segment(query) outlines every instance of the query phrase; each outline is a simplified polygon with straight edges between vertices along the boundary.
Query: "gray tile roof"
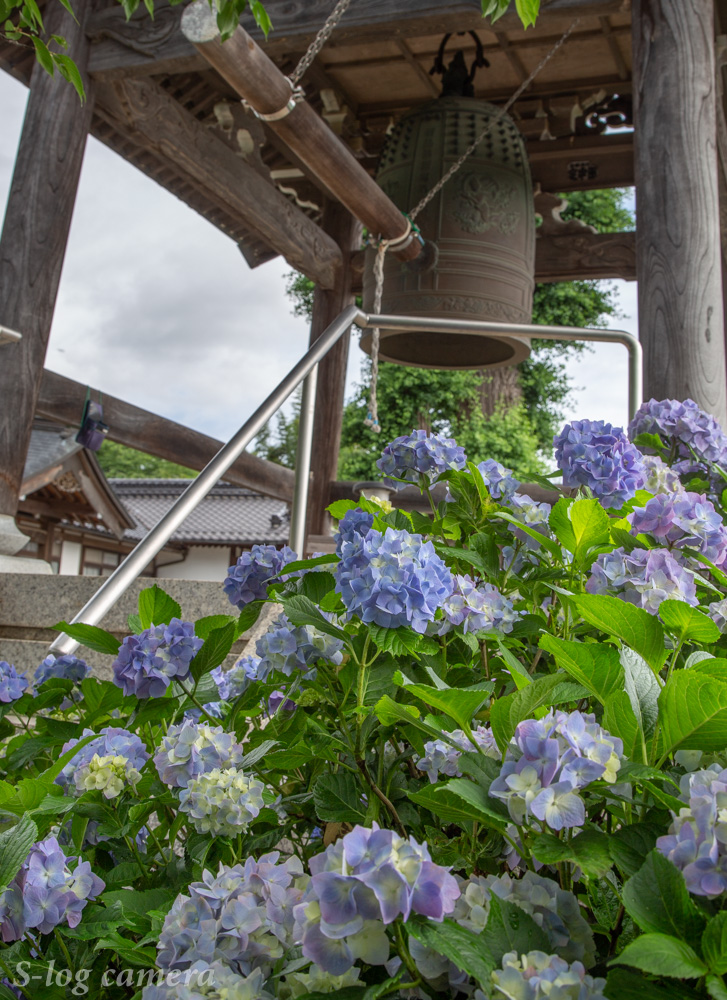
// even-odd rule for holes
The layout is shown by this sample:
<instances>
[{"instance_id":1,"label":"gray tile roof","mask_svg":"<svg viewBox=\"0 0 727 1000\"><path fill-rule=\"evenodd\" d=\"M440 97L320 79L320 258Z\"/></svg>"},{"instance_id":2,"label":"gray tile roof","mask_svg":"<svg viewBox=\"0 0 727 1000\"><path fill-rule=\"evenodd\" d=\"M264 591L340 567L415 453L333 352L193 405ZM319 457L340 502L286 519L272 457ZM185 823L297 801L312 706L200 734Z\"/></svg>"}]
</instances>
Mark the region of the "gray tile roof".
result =
<instances>
[{"instance_id":1,"label":"gray tile roof","mask_svg":"<svg viewBox=\"0 0 727 1000\"><path fill-rule=\"evenodd\" d=\"M63 461L72 454L82 450L82 446L74 440L78 428L69 428L37 420L32 430L23 475L23 481L29 480L45 470Z\"/></svg>"},{"instance_id":2,"label":"gray tile roof","mask_svg":"<svg viewBox=\"0 0 727 1000\"><path fill-rule=\"evenodd\" d=\"M288 540L289 532L289 513L284 503L238 486L223 483L217 485L173 535L171 542L191 544L223 544L248 546L253 544L268 543L280 544ZM136 527L126 532L124 538L133 541L141 539L158 521L192 480L110 479L111 488L136 522Z\"/></svg>"}]
</instances>

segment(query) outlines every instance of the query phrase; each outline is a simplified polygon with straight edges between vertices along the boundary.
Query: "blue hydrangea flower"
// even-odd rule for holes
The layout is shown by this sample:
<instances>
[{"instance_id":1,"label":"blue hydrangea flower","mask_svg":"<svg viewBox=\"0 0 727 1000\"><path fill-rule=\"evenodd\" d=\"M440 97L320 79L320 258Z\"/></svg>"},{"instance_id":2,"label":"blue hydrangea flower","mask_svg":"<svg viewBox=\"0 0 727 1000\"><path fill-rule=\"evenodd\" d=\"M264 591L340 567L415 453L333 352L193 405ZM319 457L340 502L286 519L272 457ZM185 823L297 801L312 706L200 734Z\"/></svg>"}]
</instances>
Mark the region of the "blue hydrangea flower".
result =
<instances>
[{"instance_id":1,"label":"blue hydrangea flower","mask_svg":"<svg viewBox=\"0 0 727 1000\"><path fill-rule=\"evenodd\" d=\"M410 913L417 913L439 922L452 911L461 890L447 869L433 863L426 845L402 837L390 830L384 830L373 824L371 830L359 826L310 860L311 881L303 900L294 907L296 941L301 942L303 955L332 975L344 975L358 958L370 965L383 965L389 959L389 943L384 927L401 915L406 920Z\"/></svg>"},{"instance_id":2,"label":"blue hydrangea flower","mask_svg":"<svg viewBox=\"0 0 727 1000\"><path fill-rule=\"evenodd\" d=\"M426 742L424 746L425 756L414 760L417 767L428 775L430 783L436 783L440 774L450 777L461 777L458 764L462 752L478 752L462 729L448 733L449 741L438 739ZM474 741L485 755L497 760L502 759L490 726L480 726L471 731ZM457 746L452 746L453 741Z\"/></svg>"},{"instance_id":3,"label":"blue hydrangea flower","mask_svg":"<svg viewBox=\"0 0 727 1000\"><path fill-rule=\"evenodd\" d=\"M50 678L68 679L79 683L91 674L91 668L84 660L70 655L64 655L59 657L49 654L36 669L34 676L35 685L39 686Z\"/></svg>"},{"instance_id":4,"label":"blue hydrangea flower","mask_svg":"<svg viewBox=\"0 0 727 1000\"><path fill-rule=\"evenodd\" d=\"M163 970L186 970L201 960L207 963L221 962L238 975L249 976L256 968L262 971L264 980L269 977L275 964L293 949L294 906L302 900L309 878L304 874L300 860L294 856L279 864L279 852L273 852L232 867L221 865L217 875L205 870L202 881L192 883L187 890L188 895L179 895L165 919L158 947L157 966Z\"/></svg>"},{"instance_id":5,"label":"blue hydrangea flower","mask_svg":"<svg viewBox=\"0 0 727 1000\"><path fill-rule=\"evenodd\" d=\"M244 551L238 559L236 564L228 568L228 575L223 584L223 588L231 603L241 610L250 602L267 599L267 589L270 584L286 579L282 574L285 566L299 558L286 544L279 549L272 545L253 545L249 551Z\"/></svg>"},{"instance_id":6,"label":"blue hydrangea flower","mask_svg":"<svg viewBox=\"0 0 727 1000\"><path fill-rule=\"evenodd\" d=\"M727 457L727 437L715 419L704 411L691 399L683 401L668 399L658 401L652 398L640 407L629 425L628 432L632 440L642 433L657 434L670 450L676 462L674 469L680 474L694 470L695 463L691 450L696 454L698 463L724 463Z\"/></svg>"},{"instance_id":7,"label":"blue hydrangea flower","mask_svg":"<svg viewBox=\"0 0 727 1000\"><path fill-rule=\"evenodd\" d=\"M682 491L674 494L659 494L650 499L643 508L637 508L628 516L633 534L645 533L651 535L658 543L667 547L685 550L683 555L688 555L690 549L695 549L720 567L727 556L727 530L720 515L706 496L691 492Z\"/></svg>"},{"instance_id":8,"label":"blue hydrangea flower","mask_svg":"<svg viewBox=\"0 0 727 1000\"><path fill-rule=\"evenodd\" d=\"M359 537L365 537L372 528L374 519L373 515L362 510L355 508L347 511L342 519L338 522L338 526L334 533L334 538L336 542L336 553L341 559L343 543L355 543Z\"/></svg>"},{"instance_id":9,"label":"blue hydrangea flower","mask_svg":"<svg viewBox=\"0 0 727 1000\"><path fill-rule=\"evenodd\" d=\"M42 934L50 933L56 926L65 923L72 928L78 925L87 902L96 898L105 889L105 883L92 872L90 863L79 860L72 872L69 866L74 858L66 855L55 837L49 836L34 845L18 873L0 898L0 930L6 943L20 939L28 928Z\"/></svg>"},{"instance_id":10,"label":"blue hydrangea flower","mask_svg":"<svg viewBox=\"0 0 727 1000\"><path fill-rule=\"evenodd\" d=\"M637 490L643 488L645 477L641 453L629 441L622 428L600 421L581 420L565 425L560 435L554 438L555 457L558 467L562 470L564 486L573 489L587 486L606 508L619 507L634 497Z\"/></svg>"},{"instance_id":11,"label":"blue hydrangea flower","mask_svg":"<svg viewBox=\"0 0 727 1000\"><path fill-rule=\"evenodd\" d=\"M7 703L17 700L22 697L29 687L29 682L25 673L18 674L15 667L6 661L0 660L0 702Z\"/></svg>"},{"instance_id":12,"label":"blue hydrangea flower","mask_svg":"<svg viewBox=\"0 0 727 1000\"><path fill-rule=\"evenodd\" d=\"M462 627L463 633L496 632L507 633L511 632L516 621L521 617L521 613L515 610L511 601L500 592L494 585L487 583L476 585L469 576L454 575L454 592L443 600L442 607L444 617L441 623L436 621L433 631L440 635L445 634L455 627Z\"/></svg>"},{"instance_id":13,"label":"blue hydrangea flower","mask_svg":"<svg viewBox=\"0 0 727 1000\"><path fill-rule=\"evenodd\" d=\"M140 772L150 756L144 744L139 737L122 728L106 727L99 732L98 737L82 747L63 769L54 782L66 787L75 782L75 775L79 769L87 767L94 757L121 757L126 761L125 767L128 772ZM81 741L74 737L62 746L61 756ZM81 739L94 734L92 729L84 729Z\"/></svg>"},{"instance_id":14,"label":"blue hydrangea flower","mask_svg":"<svg viewBox=\"0 0 727 1000\"><path fill-rule=\"evenodd\" d=\"M265 979L261 970L256 969L248 975L244 976L233 971L221 961L210 963L198 960L181 977L170 982L164 973L157 974L157 982L146 985L142 992L142 1000L275 1000L273 994L265 989Z\"/></svg>"},{"instance_id":15,"label":"blue hydrangea flower","mask_svg":"<svg viewBox=\"0 0 727 1000\"><path fill-rule=\"evenodd\" d=\"M536 950L523 955L511 952L503 956L501 968L492 972L492 1000L511 1000L516 997L523 1000L554 1000L558 998L578 1000L607 1000L603 992L606 985L606 979L590 977L581 962L569 963L556 955L548 955ZM485 995L476 990L475 1000Z\"/></svg>"},{"instance_id":16,"label":"blue hydrangea flower","mask_svg":"<svg viewBox=\"0 0 727 1000\"><path fill-rule=\"evenodd\" d=\"M713 898L727 892L727 770L714 763L710 768L684 775L680 784L680 798L686 805L677 815L672 813L673 820L668 835L658 838L656 844L658 850L682 871L689 891L697 895Z\"/></svg>"},{"instance_id":17,"label":"blue hydrangea flower","mask_svg":"<svg viewBox=\"0 0 727 1000\"><path fill-rule=\"evenodd\" d=\"M259 657L245 655L236 661L232 668L226 670L221 666L214 669L210 675L216 683L221 701L228 702L234 702L248 687L251 682L259 679L258 672L260 661Z\"/></svg>"},{"instance_id":18,"label":"blue hydrangea flower","mask_svg":"<svg viewBox=\"0 0 727 1000\"><path fill-rule=\"evenodd\" d=\"M114 683L122 688L126 696L135 695L140 698L159 697L164 695L172 680L176 678L183 680L189 675L191 661L203 645L203 640L194 635L194 624L173 617L168 625L151 626L140 633L124 638L117 658L112 665Z\"/></svg>"},{"instance_id":19,"label":"blue hydrangea flower","mask_svg":"<svg viewBox=\"0 0 727 1000\"><path fill-rule=\"evenodd\" d=\"M429 622L433 622L437 610L454 589L454 578L429 541L425 542L420 535L388 528L384 535L373 529L365 536L342 544L342 558L336 569L336 590L340 594L349 614L358 616L364 622L392 628L409 626L419 633L425 633Z\"/></svg>"},{"instance_id":20,"label":"blue hydrangea flower","mask_svg":"<svg viewBox=\"0 0 727 1000\"><path fill-rule=\"evenodd\" d=\"M543 718L526 720L518 724L512 741L508 748L499 777L492 782L488 794L505 802L513 822L520 826L532 823L533 817L555 831L582 826L585 820L585 804L579 793L592 782L600 779L611 783L615 782L623 751L622 741L608 733L596 723L595 716L578 712L567 713L551 711Z\"/></svg>"},{"instance_id":21,"label":"blue hydrangea flower","mask_svg":"<svg viewBox=\"0 0 727 1000\"><path fill-rule=\"evenodd\" d=\"M641 456L644 472L644 482L643 489L654 495L662 493L671 494L679 491L683 488L677 472L663 461L659 456L645 454Z\"/></svg>"},{"instance_id":22,"label":"blue hydrangea flower","mask_svg":"<svg viewBox=\"0 0 727 1000\"><path fill-rule=\"evenodd\" d=\"M513 477L512 470L508 469L494 459L488 459L478 464L478 468L491 495L495 499L505 502L511 499L521 483Z\"/></svg>"},{"instance_id":23,"label":"blue hydrangea flower","mask_svg":"<svg viewBox=\"0 0 727 1000\"><path fill-rule=\"evenodd\" d=\"M308 672L319 659L338 665L343 661L343 642L320 631L312 626L294 627L285 615L280 615L261 638L256 641L256 651L260 659L256 669L256 679L264 681L273 670L289 676L296 670Z\"/></svg>"},{"instance_id":24,"label":"blue hydrangea flower","mask_svg":"<svg viewBox=\"0 0 727 1000\"><path fill-rule=\"evenodd\" d=\"M524 494L516 493L508 498L507 503L511 513L522 523L546 537L550 537L549 518L552 509L551 505L545 502L539 502ZM540 542L521 529L513 528L513 535L529 549L537 550L540 546Z\"/></svg>"},{"instance_id":25,"label":"blue hydrangea flower","mask_svg":"<svg viewBox=\"0 0 727 1000\"><path fill-rule=\"evenodd\" d=\"M198 833L232 837L244 832L263 807L264 784L255 777L247 775L235 768L215 768L190 779L180 793L180 810L190 816L195 829Z\"/></svg>"},{"instance_id":26,"label":"blue hydrangea flower","mask_svg":"<svg viewBox=\"0 0 727 1000\"><path fill-rule=\"evenodd\" d=\"M221 726L213 727L201 722L197 723L190 720L170 726L154 757L154 763L161 779L168 786L182 788L201 775L217 769L235 767L241 762L244 752L243 747L236 740L234 734L225 732Z\"/></svg>"},{"instance_id":27,"label":"blue hydrangea flower","mask_svg":"<svg viewBox=\"0 0 727 1000\"><path fill-rule=\"evenodd\" d=\"M587 592L597 594L610 594L643 608L652 614L657 614L661 602L667 599L680 600L697 607L696 585L693 573L686 567L680 554L663 549L635 549L629 554L622 548L616 548L612 552L600 554L591 568L591 574L586 583Z\"/></svg>"},{"instance_id":28,"label":"blue hydrangea flower","mask_svg":"<svg viewBox=\"0 0 727 1000\"><path fill-rule=\"evenodd\" d=\"M293 700L287 697L286 693L281 690L273 690L270 695L267 702L267 713L271 718L280 711L292 712L296 709L297 703Z\"/></svg>"},{"instance_id":29,"label":"blue hydrangea flower","mask_svg":"<svg viewBox=\"0 0 727 1000\"><path fill-rule=\"evenodd\" d=\"M442 473L451 470L461 470L465 468L467 459L463 448L457 445L453 439L419 429L414 431L409 435L400 436L386 446L381 457L376 463L384 478L384 482L390 489L401 490L409 483L419 484L422 476L432 484Z\"/></svg>"}]
</instances>

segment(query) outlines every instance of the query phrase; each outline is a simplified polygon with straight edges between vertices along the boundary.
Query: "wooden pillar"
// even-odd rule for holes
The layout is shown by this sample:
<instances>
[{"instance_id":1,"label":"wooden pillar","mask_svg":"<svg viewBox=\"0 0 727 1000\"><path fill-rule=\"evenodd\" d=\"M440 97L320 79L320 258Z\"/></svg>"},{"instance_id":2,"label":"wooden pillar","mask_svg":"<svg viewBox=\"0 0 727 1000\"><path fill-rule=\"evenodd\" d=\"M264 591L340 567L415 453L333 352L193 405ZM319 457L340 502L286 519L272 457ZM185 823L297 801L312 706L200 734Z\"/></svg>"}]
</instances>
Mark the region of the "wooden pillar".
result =
<instances>
[{"instance_id":1,"label":"wooden pillar","mask_svg":"<svg viewBox=\"0 0 727 1000\"><path fill-rule=\"evenodd\" d=\"M23 334L18 344L0 346L0 515L15 515L64 256L93 108L93 91L85 70L89 46L82 28L89 0L73 3L80 24L58 3L48 4L45 22L48 33L62 35L69 43L67 52L80 68L86 91L86 102L82 105L74 88L56 72L52 78L36 63L31 76L30 91L0 243L0 323Z\"/></svg>"},{"instance_id":2,"label":"wooden pillar","mask_svg":"<svg viewBox=\"0 0 727 1000\"><path fill-rule=\"evenodd\" d=\"M635 167L637 210L637 269L639 312L639 333L645 352L645 398L691 398L727 426L727 405L716 143L716 98L713 20L714 0L634 0L632 10L634 95L636 102L635 135Z\"/></svg>"},{"instance_id":3,"label":"wooden pillar","mask_svg":"<svg viewBox=\"0 0 727 1000\"><path fill-rule=\"evenodd\" d=\"M328 530L326 510L330 482L336 478L341 434L345 385L349 348L350 334L345 334L319 365L311 468L312 474L309 498L308 533L315 535L326 534ZM323 229L336 240L344 253L344 267L340 270L335 286L329 290L315 288L310 338L311 345L335 318L354 301L350 255L361 246L361 225L339 202L327 201L324 210Z\"/></svg>"}]
</instances>

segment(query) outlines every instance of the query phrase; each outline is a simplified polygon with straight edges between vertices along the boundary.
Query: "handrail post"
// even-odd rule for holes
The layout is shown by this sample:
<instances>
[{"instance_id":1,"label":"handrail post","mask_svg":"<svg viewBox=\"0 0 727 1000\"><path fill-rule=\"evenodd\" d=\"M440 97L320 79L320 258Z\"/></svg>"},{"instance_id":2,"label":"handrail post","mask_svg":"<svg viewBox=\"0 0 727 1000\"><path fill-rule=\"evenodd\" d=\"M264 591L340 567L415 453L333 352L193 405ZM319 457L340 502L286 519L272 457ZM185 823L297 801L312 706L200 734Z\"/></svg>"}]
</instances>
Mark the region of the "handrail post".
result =
<instances>
[{"instance_id":1,"label":"handrail post","mask_svg":"<svg viewBox=\"0 0 727 1000\"><path fill-rule=\"evenodd\" d=\"M305 558L305 547L307 534L308 504L316 395L318 376L318 364L311 369L303 384L299 421L293 499L291 510L289 545L301 559Z\"/></svg>"}]
</instances>

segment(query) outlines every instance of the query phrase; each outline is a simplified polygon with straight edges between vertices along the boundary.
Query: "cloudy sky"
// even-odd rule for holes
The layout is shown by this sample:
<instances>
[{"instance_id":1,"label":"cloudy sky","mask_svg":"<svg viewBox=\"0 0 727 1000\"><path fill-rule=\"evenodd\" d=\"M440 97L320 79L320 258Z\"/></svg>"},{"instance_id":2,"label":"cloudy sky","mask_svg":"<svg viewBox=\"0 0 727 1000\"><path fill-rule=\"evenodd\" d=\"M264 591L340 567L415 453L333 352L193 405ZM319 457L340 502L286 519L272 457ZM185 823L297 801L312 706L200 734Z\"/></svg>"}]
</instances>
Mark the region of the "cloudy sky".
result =
<instances>
[{"instance_id":1,"label":"cloudy sky","mask_svg":"<svg viewBox=\"0 0 727 1000\"><path fill-rule=\"evenodd\" d=\"M292 316L284 289L287 266L279 259L250 271L233 242L180 201L92 137L88 143L52 329L46 367L224 440L233 434L305 350L308 336L306 322ZM620 424L626 420L626 351L618 345L601 345L570 367L575 389L569 417L603 418ZM4 211L27 95L25 87L0 70L0 203ZM622 318L612 324L635 332L636 290L634 283L617 282ZM349 387L358 376L361 354L354 345L349 366Z\"/></svg>"}]
</instances>

